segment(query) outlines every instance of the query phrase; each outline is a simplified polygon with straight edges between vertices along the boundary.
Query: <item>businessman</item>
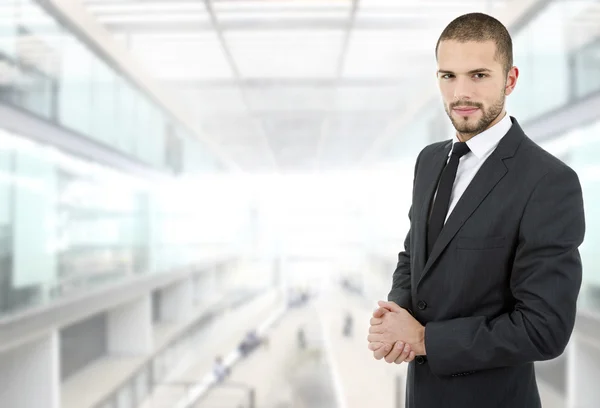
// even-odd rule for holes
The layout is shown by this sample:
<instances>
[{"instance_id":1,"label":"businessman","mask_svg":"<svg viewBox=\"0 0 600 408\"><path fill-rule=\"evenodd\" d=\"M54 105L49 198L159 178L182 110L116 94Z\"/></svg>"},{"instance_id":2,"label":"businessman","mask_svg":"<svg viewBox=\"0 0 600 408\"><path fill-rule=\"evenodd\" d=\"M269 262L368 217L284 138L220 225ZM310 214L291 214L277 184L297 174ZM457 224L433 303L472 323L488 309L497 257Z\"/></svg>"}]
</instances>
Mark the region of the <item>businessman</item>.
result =
<instances>
[{"instance_id":1,"label":"businessman","mask_svg":"<svg viewBox=\"0 0 600 408\"><path fill-rule=\"evenodd\" d=\"M512 40L506 28L493 17L479 13L471 13L457 18L444 29L436 45L437 77L446 112L456 131L453 140L435 143L424 148L416 160L409 231L397 264L387 302L381 301L370 322L368 346L376 358L392 363L409 362L406 389L406 408L541 408L533 362L555 358L563 352L572 333L582 276L582 268L578 248L583 241L585 227L581 187L575 172L529 139L515 118L505 111L505 98L515 90L519 73L512 60Z\"/></svg>"}]
</instances>

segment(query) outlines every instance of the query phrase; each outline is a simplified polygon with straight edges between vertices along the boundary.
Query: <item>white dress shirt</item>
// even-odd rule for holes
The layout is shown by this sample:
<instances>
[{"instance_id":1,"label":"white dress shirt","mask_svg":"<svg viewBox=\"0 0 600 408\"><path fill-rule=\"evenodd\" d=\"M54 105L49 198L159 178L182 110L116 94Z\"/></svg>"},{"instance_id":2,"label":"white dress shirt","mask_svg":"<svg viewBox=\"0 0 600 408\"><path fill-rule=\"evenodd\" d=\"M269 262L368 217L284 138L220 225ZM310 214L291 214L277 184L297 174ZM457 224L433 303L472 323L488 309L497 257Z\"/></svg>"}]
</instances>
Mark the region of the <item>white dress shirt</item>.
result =
<instances>
[{"instance_id":1,"label":"white dress shirt","mask_svg":"<svg viewBox=\"0 0 600 408\"><path fill-rule=\"evenodd\" d=\"M459 163L455 180L453 186L448 212L446 216L446 221L464 192L475 176L479 169L496 148L501 140L507 133L512 126L512 122L509 115L505 112L505 116L498 123L467 141L466 143L471 151L461 157ZM460 141L456 135L453 136L453 145ZM451 150L448 159L449 160L451 154Z\"/></svg>"}]
</instances>

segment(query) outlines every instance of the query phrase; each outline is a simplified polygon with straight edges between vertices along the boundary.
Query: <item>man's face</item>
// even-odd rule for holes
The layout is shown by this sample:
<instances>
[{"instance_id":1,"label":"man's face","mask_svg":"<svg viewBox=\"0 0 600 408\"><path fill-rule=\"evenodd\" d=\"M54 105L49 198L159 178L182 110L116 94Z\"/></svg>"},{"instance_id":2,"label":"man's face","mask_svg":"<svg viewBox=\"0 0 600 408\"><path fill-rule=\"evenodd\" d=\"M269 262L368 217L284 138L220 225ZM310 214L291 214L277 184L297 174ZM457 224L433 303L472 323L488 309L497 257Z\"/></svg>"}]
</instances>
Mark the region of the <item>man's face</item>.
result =
<instances>
[{"instance_id":1,"label":"man's face","mask_svg":"<svg viewBox=\"0 0 600 408\"><path fill-rule=\"evenodd\" d=\"M466 42L462 43L454 40L446 40L440 42L438 49L438 69L437 76L446 112L455 128L462 139L466 140L490 127L501 119L500 115L504 109L505 96L511 93L514 88L518 74L517 68L513 66L507 76L504 70L503 61L496 57L496 46L493 41L477 42Z\"/></svg>"}]
</instances>

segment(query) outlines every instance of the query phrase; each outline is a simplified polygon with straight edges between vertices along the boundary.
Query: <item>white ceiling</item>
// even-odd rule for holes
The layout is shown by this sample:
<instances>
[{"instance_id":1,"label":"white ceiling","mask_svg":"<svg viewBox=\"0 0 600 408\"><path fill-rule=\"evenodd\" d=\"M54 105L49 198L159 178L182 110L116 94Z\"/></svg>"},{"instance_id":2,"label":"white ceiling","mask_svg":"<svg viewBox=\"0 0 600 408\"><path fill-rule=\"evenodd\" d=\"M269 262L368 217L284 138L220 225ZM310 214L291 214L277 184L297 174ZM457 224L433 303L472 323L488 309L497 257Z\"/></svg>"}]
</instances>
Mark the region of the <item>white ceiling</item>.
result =
<instances>
[{"instance_id":1,"label":"white ceiling","mask_svg":"<svg viewBox=\"0 0 600 408\"><path fill-rule=\"evenodd\" d=\"M81 0L92 14L125 45L149 73L177 93L193 111L203 131L245 170L252 172L310 172L329 169L346 169L358 166L383 133L390 132L399 117L410 111L418 97L435 89L435 43L444 26L460 14L477 10L505 17L516 0L134 0ZM381 160L388 155L375 155L371 160Z\"/></svg>"}]
</instances>

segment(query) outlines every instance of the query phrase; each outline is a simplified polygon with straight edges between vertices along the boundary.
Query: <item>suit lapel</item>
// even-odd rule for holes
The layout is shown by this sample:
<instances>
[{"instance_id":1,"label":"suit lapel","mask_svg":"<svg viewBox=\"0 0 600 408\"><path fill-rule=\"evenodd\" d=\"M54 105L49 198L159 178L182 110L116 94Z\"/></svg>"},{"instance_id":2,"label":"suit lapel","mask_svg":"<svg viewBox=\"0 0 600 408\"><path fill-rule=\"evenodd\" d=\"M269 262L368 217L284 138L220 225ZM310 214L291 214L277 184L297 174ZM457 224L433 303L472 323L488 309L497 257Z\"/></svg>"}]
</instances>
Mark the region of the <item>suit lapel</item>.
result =
<instances>
[{"instance_id":1,"label":"suit lapel","mask_svg":"<svg viewBox=\"0 0 600 408\"><path fill-rule=\"evenodd\" d=\"M424 266L417 285L422 281L443 251L471 215L489 194L497 184L507 173L508 169L503 159L513 157L518 147L525 136L522 130L515 119L511 117L513 124L511 128L495 150L481 167L455 206L433 247L431 253ZM424 218L424 230L422 234L426 234L426 225L427 218ZM426 240L419 245L423 250L426 246Z\"/></svg>"},{"instance_id":2,"label":"suit lapel","mask_svg":"<svg viewBox=\"0 0 600 408\"><path fill-rule=\"evenodd\" d=\"M433 163L431 168L423 169L423 180L419 183L425 187L420 194L418 202L419 206L418 219L420 221L415 224L419 226L417 233L420 238L416 246L419 250L416 261L416 271L421 271L425 265L426 250L427 244L426 240L427 236L427 225L433 197L437 187L441 173L446 164L449 153L453 143L450 141L434 152L431 162Z\"/></svg>"}]
</instances>

